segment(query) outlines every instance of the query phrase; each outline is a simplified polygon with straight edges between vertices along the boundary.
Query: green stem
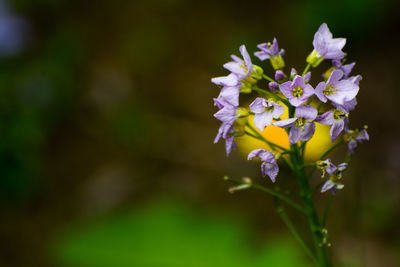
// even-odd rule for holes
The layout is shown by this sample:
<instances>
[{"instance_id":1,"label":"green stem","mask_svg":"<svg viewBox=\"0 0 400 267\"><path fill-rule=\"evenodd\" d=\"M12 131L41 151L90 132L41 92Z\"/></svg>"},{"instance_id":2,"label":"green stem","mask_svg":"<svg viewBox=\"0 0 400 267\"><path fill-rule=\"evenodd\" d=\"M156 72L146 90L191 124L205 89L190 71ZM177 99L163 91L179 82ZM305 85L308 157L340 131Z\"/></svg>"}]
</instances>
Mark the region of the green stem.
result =
<instances>
[{"instance_id":1,"label":"green stem","mask_svg":"<svg viewBox=\"0 0 400 267\"><path fill-rule=\"evenodd\" d=\"M303 78L304 76L307 72L311 66L311 64L307 64L307 65L304 70L302 74Z\"/></svg>"},{"instance_id":2,"label":"green stem","mask_svg":"<svg viewBox=\"0 0 400 267\"><path fill-rule=\"evenodd\" d=\"M275 80L264 74L263 73L262 77L271 82L277 82Z\"/></svg>"},{"instance_id":3,"label":"green stem","mask_svg":"<svg viewBox=\"0 0 400 267\"><path fill-rule=\"evenodd\" d=\"M327 218L328 216L331 205L333 199L333 195L331 194L329 194L327 202L325 208L323 215L323 218L321 223L322 227L325 227Z\"/></svg>"},{"instance_id":4,"label":"green stem","mask_svg":"<svg viewBox=\"0 0 400 267\"><path fill-rule=\"evenodd\" d=\"M290 104L287 100L272 92L259 88L255 86L251 89L261 94L266 95L273 98L277 101L281 101L283 103L287 106L291 105Z\"/></svg>"},{"instance_id":5,"label":"green stem","mask_svg":"<svg viewBox=\"0 0 400 267\"><path fill-rule=\"evenodd\" d=\"M311 250L307 245L296 229L294 225L285 211L283 206L282 206L277 198L274 198L275 205L277 212L288 228L294 237L305 251L308 256L315 262L317 262L315 257Z\"/></svg>"},{"instance_id":6,"label":"green stem","mask_svg":"<svg viewBox=\"0 0 400 267\"><path fill-rule=\"evenodd\" d=\"M264 142L274 149L278 148L285 152L290 153L290 151L281 146L269 141L263 136L253 127L249 124L247 124L247 127L252 130L253 134L254 132L253 138L255 134L258 138L256 138Z\"/></svg>"},{"instance_id":7,"label":"green stem","mask_svg":"<svg viewBox=\"0 0 400 267\"><path fill-rule=\"evenodd\" d=\"M312 197L312 193L310 188L308 176L306 175L304 167L304 162L302 158L299 153L299 149L296 143L290 147L294 153L291 154L293 164L295 167L295 172L299 185L307 219L311 232L318 261L318 265L322 267L327 267L332 265L329 262L327 254L325 248L322 244L323 236L321 230L322 229L316 210Z\"/></svg>"},{"instance_id":8,"label":"green stem","mask_svg":"<svg viewBox=\"0 0 400 267\"><path fill-rule=\"evenodd\" d=\"M242 184L247 184L251 187L269 194L280 199L293 208L304 214L304 211L302 207L286 196L280 193L263 186L257 184L251 183L247 183L241 180L228 177L227 175L226 177L225 175L224 180L230 181L237 184L241 185Z\"/></svg>"}]
</instances>

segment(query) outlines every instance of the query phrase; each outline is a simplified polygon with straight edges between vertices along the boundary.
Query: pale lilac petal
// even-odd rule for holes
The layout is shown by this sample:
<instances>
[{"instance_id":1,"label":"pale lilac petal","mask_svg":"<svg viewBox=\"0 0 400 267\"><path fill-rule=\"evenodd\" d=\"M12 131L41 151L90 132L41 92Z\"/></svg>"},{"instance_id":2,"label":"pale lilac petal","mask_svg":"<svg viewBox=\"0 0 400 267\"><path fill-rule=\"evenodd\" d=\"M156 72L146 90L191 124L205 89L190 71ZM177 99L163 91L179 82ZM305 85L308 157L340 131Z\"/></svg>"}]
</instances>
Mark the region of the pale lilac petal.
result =
<instances>
[{"instance_id":1,"label":"pale lilac petal","mask_svg":"<svg viewBox=\"0 0 400 267\"><path fill-rule=\"evenodd\" d=\"M232 137L234 136L230 137L225 140L225 143L226 153L228 157L229 155L230 154L232 150L236 149L237 146L235 142L234 141L234 137Z\"/></svg>"},{"instance_id":2,"label":"pale lilac petal","mask_svg":"<svg viewBox=\"0 0 400 267\"><path fill-rule=\"evenodd\" d=\"M354 67L356 63L355 62L341 66L341 70L343 71L345 77L348 77Z\"/></svg>"},{"instance_id":3,"label":"pale lilac petal","mask_svg":"<svg viewBox=\"0 0 400 267\"><path fill-rule=\"evenodd\" d=\"M301 128L299 127L294 126L290 129L289 136L289 140L290 144L295 144L299 141L301 133Z\"/></svg>"},{"instance_id":4,"label":"pale lilac petal","mask_svg":"<svg viewBox=\"0 0 400 267\"><path fill-rule=\"evenodd\" d=\"M235 62L239 64L240 65L244 64L244 61L242 59L235 55L231 55L231 57L234 61Z\"/></svg>"},{"instance_id":5,"label":"pale lilac petal","mask_svg":"<svg viewBox=\"0 0 400 267\"><path fill-rule=\"evenodd\" d=\"M356 140L352 139L348 142L348 148L351 153L354 154L354 151L358 144Z\"/></svg>"},{"instance_id":6,"label":"pale lilac petal","mask_svg":"<svg viewBox=\"0 0 400 267\"><path fill-rule=\"evenodd\" d=\"M276 177L277 177L279 171L279 167L278 164L269 163L265 162L264 161L261 165L261 170L263 177L267 176L268 175L273 183L276 181Z\"/></svg>"},{"instance_id":7,"label":"pale lilac petal","mask_svg":"<svg viewBox=\"0 0 400 267\"><path fill-rule=\"evenodd\" d=\"M298 118L304 118L309 121L314 121L316 118L318 114L318 112L315 107L314 107L310 105L304 105L297 107L295 111L295 116Z\"/></svg>"},{"instance_id":8,"label":"pale lilac petal","mask_svg":"<svg viewBox=\"0 0 400 267\"><path fill-rule=\"evenodd\" d=\"M252 64L251 59L246 49L245 45L240 46L240 49L239 49L243 57L245 64L247 68L247 75L249 75L253 69L253 65Z\"/></svg>"},{"instance_id":9,"label":"pale lilac petal","mask_svg":"<svg viewBox=\"0 0 400 267\"><path fill-rule=\"evenodd\" d=\"M331 94L326 96L329 100L335 103L340 105L344 105L344 102L352 100L357 94L359 90L359 86L352 82L348 80L341 80L336 84L335 89L337 89L336 93L335 94Z\"/></svg>"},{"instance_id":10,"label":"pale lilac petal","mask_svg":"<svg viewBox=\"0 0 400 267\"><path fill-rule=\"evenodd\" d=\"M279 49L278 44L276 38L274 38L271 46L269 49L270 49L270 52L271 56L275 56L279 53Z\"/></svg>"},{"instance_id":11,"label":"pale lilac petal","mask_svg":"<svg viewBox=\"0 0 400 267\"><path fill-rule=\"evenodd\" d=\"M299 98L293 97L294 98L290 98L289 101L292 106L297 107L301 105L307 101L307 98L302 98L304 97Z\"/></svg>"},{"instance_id":12,"label":"pale lilac petal","mask_svg":"<svg viewBox=\"0 0 400 267\"><path fill-rule=\"evenodd\" d=\"M224 99L232 105L234 106L238 106L239 104L239 98L240 90L240 86L234 87L230 87L226 86L222 88L218 98L222 98Z\"/></svg>"},{"instance_id":13,"label":"pale lilac petal","mask_svg":"<svg viewBox=\"0 0 400 267\"><path fill-rule=\"evenodd\" d=\"M297 74L297 73L296 69L292 68L291 69L290 75L293 76Z\"/></svg>"},{"instance_id":14,"label":"pale lilac petal","mask_svg":"<svg viewBox=\"0 0 400 267\"><path fill-rule=\"evenodd\" d=\"M248 158L246 159L250 160L254 158L255 157L259 157L263 162L276 163L276 160L272 152L268 151L264 149L255 149L248 154Z\"/></svg>"},{"instance_id":15,"label":"pale lilac petal","mask_svg":"<svg viewBox=\"0 0 400 267\"><path fill-rule=\"evenodd\" d=\"M309 82L311 78L311 72L307 72L304 76L304 78L305 82Z\"/></svg>"},{"instance_id":16,"label":"pale lilac petal","mask_svg":"<svg viewBox=\"0 0 400 267\"><path fill-rule=\"evenodd\" d=\"M271 103L274 107L272 114L275 119L277 119L281 116L283 115L284 111L284 107L278 104L271 102Z\"/></svg>"},{"instance_id":17,"label":"pale lilac petal","mask_svg":"<svg viewBox=\"0 0 400 267\"><path fill-rule=\"evenodd\" d=\"M335 120L331 127L330 132L331 141L334 142L341 132L343 131L344 127L344 121L342 120Z\"/></svg>"},{"instance_id":18,"label":"pale lilac petal","mask_svg":"<svg viewBox=\"0 0 400 267\"><path fill-rule=\"evenodd\" d=\"M304 80L301 76L297 75L296 75L293 80L292 87L299 87L304 88L305 86Z\"/></svg>"},{"instance_id":19,"label":"pale lilac petal","mask_svg":"<svg viewBox=\"0 0 400 267\"><path fill-rule=\"evenodd\" d=\"M214 78L211 80L214 84L224 86L235 86L240 84L240 82L237 76L236 75L231 73L227 76L218 77Z\"/></svg>"},{"instance_id":20,"label":"pale lilac petal","mask_svg":"<svg viewBox=\"0 0 400 267\"><path fill-rule=\"evenodd\" d=\"M267 126L271 125L272 121L272 113L270 112L264 112L262 113L258 113L254 115L254 119L253 120L254 124L258 130L263 131Z\"/></svg>"},{"instance_id":21,"label":"pale lilac petal","mask_svg":"<svg viewBox=\"0 0 400 267\"><path fill-rule=\"evenodd\" d=\"M304 125L304 128L300 135L300 140L304 141L308 141L314 134L315 130L315 124L313 122L309 122Z\"/></svg>"},{"instance_id":22,"label":"pale lilac petal","mask_svg":"<svg viewBox=\"0 0 400 267\"><path fill-rule=\"evenodd\" d=\"M307 99L311 96L314 95L315 91L311 85L310 84L306 84L304 88L303 89L303 95L300 97L303 99Z\"/></svg>"},{"instance_id":23,"label":"pale lilac petal","mask_svg":"<svg viewBox=\"0 0 400 267\"><path fill-rule=\"evenodd\" d=\"M327 81L327 84L330 85L336 85L336 84L343 76L343 72L340 70L334 70L331 74Z\"/></svg>"},{"instance_id":24,"label":"pale lilac petal","mask_svg":"<svg viewBox=\"0 0 400 267\"><path fill-rule=\"evenodd\" d=\"M360 75L356 75L358 76L353 76L347 79L350 81L356 84L357 85L359 85L359 83L362 79L362 76Z\"/></svg>"},{"instance_id":25,"label":"pale lilac petal","mask_svg":"<svg viewBox=\"0 0 400 267\"><path fill-rule=\"evenodd\" d=\"M314 48L319 55L321 56L325 55L328 50L327 44L325 40L323 35L318 32L314 35L314 37L313 44Z\"/></svg>"},{"instance_id":26,"label":"pale lilac petal","mask_svg":"<svg viewBox=\"0 0 400 267\"><path fill-rule=\"evenodd\" d=\"M315 121L319 123L328 125L332 125L335 121L333 117L333 111L330 111L326 112L316 118Z\"/></svg>"},{"instance_id":27,"label":"pale lilac petal","mask_svg":"<svg viewBox=\"0 0 400 267\"><path fill-rule=\"evenodd\" d=\"M224 68L230 71L235 74L240 75L245 75L244 69L241 66L241 64L234 62L228 62L223 65Z\"/></svg>"},{"instance_id":28,"label":"pale lilac petal","mask_svg":"<svg viewBox=\"0 0 400 267\"><path fill-rule=\"evenodd\" d=\"M284 128L293 126L295 121L298 119L296 118L290 118L288 119L287 119L279 121L273 122L272 124L281 128Z\"/></svg>"},{"instance_id":29,"label":"pale lilac petal","mask_svg":"<svg viewBox=\"0 0 400 267\"><path fill-rule=\"evenodd\" d=\"M322 35L325 39L332 39L333 37L333 36L328 27L326 23L322 23L317 32L318 33Z\"/></svg>"},{"instance_id":30,"label":"pale lilac petal","mask_svg":"<svg viewBox=\"0 0 400 267\"><path fill-rule=\"evenodd\" d=\"M236 107L234 107L230 105L226 105L220 110L216 113L213 116L222 122L232 124L236 119Z\"/></svg>"},{"instance_id":31,"label":"pale lilac petal","mask_svg":"<svg viewBox=\"0 0 400 267\"><path fill-rule=\"evenodd\" d=\"M329 190L335 186L335 182L334 184L331 180L327 180L324 184L321 189L321 193L325 192Z\"/></svg>"},{"instance_id":32,"label":"pale lilac petal","mask_svg":"<svg viewBox=\"0 0 400 267\"><path fill-rule=\"evenodd\" d=\"M327 99L324 93L323 94L323 90L324 90L326 86L325 82L320 82L315 89L315 94L319 99L321 101L325 103L327 102Z\"/></svg>"},{"instance_id":33,"label":"pale lilac petal","mask_svg":"<svg viewBox=\"0 0 400 267\"><path fill-rule=\"evenodd\" d=\"M267 101L263 98L257 97L249 106L251 111L255 113L261 113L265 111L266 103Z\"/></svg>"},{"instance_id":34,"label":"pale lilac petal","mask_svg":"<svg viewBox=\"0 0 400 267\"><path fill-rule=\"evenodd\" d=\"M289 99L293 97L292 92L293 91L291 86L292 82L290 81L288 81L284 83L279 86L279 88L282 93L285 97Z\"/></svg>"},{"instance_id":35,"label":"pale lilac petal","mask_svg":"<svg viewBox=\"0 0 400 267\"><path fill-rule=\"evenodd\" d=\"M270 58L270 56L266 53L263 51L258 51L253 54L262 61L263 61Z\"/></svg>"}]
</instances>

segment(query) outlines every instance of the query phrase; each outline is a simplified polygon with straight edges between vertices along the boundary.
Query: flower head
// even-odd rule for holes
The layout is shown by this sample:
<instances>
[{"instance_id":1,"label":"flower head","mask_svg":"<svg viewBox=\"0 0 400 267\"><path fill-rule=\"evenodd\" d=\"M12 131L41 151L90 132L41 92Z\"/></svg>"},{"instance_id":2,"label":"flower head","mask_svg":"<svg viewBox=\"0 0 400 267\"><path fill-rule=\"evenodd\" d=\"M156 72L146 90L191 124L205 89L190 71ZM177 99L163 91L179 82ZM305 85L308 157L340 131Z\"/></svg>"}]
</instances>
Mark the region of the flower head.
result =
<instances>
[{"instance_id":1,"label":"flower head","mask_svg":"<svg viewBox=\"0 0 400 267\"><path fill-rule=\"evenodd\" d=\"M253 65L251 61L251 59L244 45L242 45L239 49L243 57L243 60L237 56L233 55L230 57L234 60L223 65L225 66L223 67L235 74L241 81L249 76L253 69Z\"/></svg>"},{"instance_id":2,"label":"flower head","mask_svg":"<svg viewBox=\"0 0 400 267\"><path fill-rule=\"evenodd\" d=\"M314 37L313 44L314 48L318 55L326 59L336 59L338 60L344 58L344 53L341 51L344 46L346 42L346 38L334 38L328 27L326 23L323 23L315 34Z\"/></svg>"},{"instance_id":3,"label":"flower head","mask_svg":"<svg viewBox=\"0 0 400 267\"><path fill-rule=\"evenodd\" d=\"M284 113L284 109L282 106L271 101L267 101L266 99L262 98L256 98L249 106L251 111L255 113L254 118L253 120L256 127L261 131L263 131L267 126L271 125L272 121L273 118L277 119Z\"/></svg>"},{"instance_id":4,"label":"flower head","mask_svg":"<svg viewBox=\"0 0 400 267\"><path fill-rule=\"evenodd\" d=\"M337 190L338 190L342 189L344 186L341 182L340 184L342 177L342 173L346 168L348 164L346 163L342 163L337 166L338 167L335 166L331 163L333 166L334 167L335 167L333 173L331 174L330 175L329 179L325 182L321 189L321 192L325 192L329 190L330 190L333 195Z\"/></svg>"},{"instance_id":5,"label":"flower head","mask_svg":"<svg viewBox=\"0 0 400 267\"><path fill-rule=\"evenodd\" d=\"M348 114L349 113L344 110L340 109L334 109L336 110L326 112L321 115L317 117L315 121L321 123L321 124L332 125L330 132L331 141L334 142L339 135L343 130L345 126L348 122Z\"/></svg>"},{"instance_id":6,"label":"flower head","mask_svg":"<svg viewBox=\"0 0 400 267\"><path fill-rule=\"evenodd\" d=\"M329 78L326 83L324 82L320 82L315 89L315 93L320 100L325 103L328 99L334 103L339 105L343 105L347 102L355 98L359 90L359 86L350 80L340 80L343 76L343 72L340 70L336 70L331 73Z\"/></svg>"},{"instance_id":7,"label":"flower head","mask_svg":"<svg viewBox=\"0 0 400 267\"><path fill-rule=\"evenodd\" d=\"M296 144L299 140L306 141L310 139L313 135L315 131L315 125L313 121L316 119L318 112L313 106L307 105L303 105L296 108L295 113L295 118L291 118L284 120L275 122L272 124L282 128L291 127L289 134L289 140L290 144Z\"/></svg>"},{"instance_id":8,"label":"flower head","mask_svg":"<svg viewBox=\"0 0 400 267\"><path fill-rule=\"evenodd\" d=\"M282 56L284 56L284 51L283 49L279 50L278 43L276 39L277 38L274 38L272 44L270 43L263 43L256 46L262 51L255 52L254 55L260 59L262 61L267 60L265 59L270 59L272 65L274 69L280 69L284 67L285 65Z\"/></svg>"},{"instance_id":9,"label":"flower head","mask_svg":"<svg viewBox=\"0 0 400 267\"><path fill-rule=\"evenodd\" d=\"M361 130L351 130L345 129L344 141L348 142L348 148L351 153L354 154L355 149L358 145L358 144L363 142L365 141L369 141L369 134L367 133L366 126L363 127L365 128L360 131Z\"/></svg>"},{"instance_id":10,"label":"flower head","mask_svg":"<svg viewBox=\"0 0 400 267\"><path fill-rule=\"evenodd\" d=\"M333 165L330 159L327 159L323 161L322 160L318 160L316 163L316 167L322 171L322 176L320 177L324 178L324 177L327 173L330 177L332 175L337 168L335 165Z\"/></svg>"},{"instance_id":11,"label":"flower head","mask_svg":"<svg viewBox=\"0 0 400 267\"><path fill-rule=\"evenodd\" d=\"M264 178L267 174L269 176L272 182L275 182L279 169L276 159L273 153L268 151L264 149L258 149L251 151L248 156L248 160L250 160L254 158L254 157L258 157L262 160L261 167L261 171Z\"/></svg>"},{"instance_id":12,"label":"flower head","mask_svg":"<svg viewBox=\"0 0 400 267\"><path fill-rule=\"evenodd\" d=\"M284 83L279 86L280 90L285 97L287 97L291 105L297 107L306 102L310 96L311 97L314 93L314 90L311 85L307 84L306 85L302 76L296 75L293 80L294 81L288 81Z\"/></svg>"}]
</instances>

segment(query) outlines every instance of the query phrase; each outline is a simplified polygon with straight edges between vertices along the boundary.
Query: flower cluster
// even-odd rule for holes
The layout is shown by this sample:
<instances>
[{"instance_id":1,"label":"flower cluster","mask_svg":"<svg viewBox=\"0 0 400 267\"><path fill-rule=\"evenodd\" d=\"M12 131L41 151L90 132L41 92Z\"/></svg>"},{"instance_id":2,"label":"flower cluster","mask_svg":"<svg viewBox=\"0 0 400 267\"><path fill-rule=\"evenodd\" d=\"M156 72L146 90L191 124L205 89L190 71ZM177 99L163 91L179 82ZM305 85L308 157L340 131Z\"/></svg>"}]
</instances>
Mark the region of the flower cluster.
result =
<instances>
[{"instance_id":1,"label":"flower cluster","mask_svg":"<svg viewBox=\"0 0 400 267\"><path fill-rule=\"evenodd\" d=\"M258 132L250 125L248 120L252 118L256 128L261 131L272 125L286 129L292 149L288 151L265 140L270 146L272 151L257 148L248 155L249 160L257 157L261 159L261 169L263 177L268 175L274 183L279 170L278 160L283 151L288 154L292 153L293 145L297 147L306 142L315 134L315 123L330 125L330 138L333 144L340 142L347 142L349 151L353 154L357 144L370 139L366 130L349 130L349 115L354 109L357 104L356 97L359 91L360 75L350 75L355 63L345 64L345 54L342 50L346 42L345 38L334 38L325 22L314 35L313 45L314 49L305 60L308 64L301 75L292 67L289 73L285 73L284 50L279 48L277 38L273 39L272 43L263 43L256 46L260 50L253 54L261 61L269 61L275 72L271 77L266 75L261 67L254 64L244 45L239 48L241 58L232 54L231 61L222 66L231 73L226 76L213 78L212 82L221 88L220 94L214 100L214 105L219 109L213 116L222 122L214 142L217 143L221 138L225 140L227 156L236 147L235 137L246 134L258 138ZM320 191L324 192L329 190L333 192L344 187L339 181L348 162L334 166L329 159L321 160L314 165L329 176ZM331 64L324 73L321 82L311 84L311 67L316 68L325 60L330 60ZM256 93L257 97L248 105L239 105L239 95ZM281 118L286 108L289 112L289 118ZM268 89L262 89L263 78L267 81Z\"/></svg>"}]
</instances>

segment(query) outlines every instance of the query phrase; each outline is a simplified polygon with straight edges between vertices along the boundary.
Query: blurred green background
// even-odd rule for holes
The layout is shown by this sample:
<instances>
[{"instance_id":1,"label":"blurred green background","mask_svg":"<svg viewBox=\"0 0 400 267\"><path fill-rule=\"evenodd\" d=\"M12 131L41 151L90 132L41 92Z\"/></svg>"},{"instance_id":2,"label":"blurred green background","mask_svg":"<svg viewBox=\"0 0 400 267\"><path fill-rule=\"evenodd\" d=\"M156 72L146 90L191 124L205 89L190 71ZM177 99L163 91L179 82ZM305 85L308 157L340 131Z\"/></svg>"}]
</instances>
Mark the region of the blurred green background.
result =
<instances>
[{"instance_id":1,"label":"blurred green background","mask_svg":"<svg viewBox=\"0 0 400 267\"><path fill-rule=\"evenodd\" d=\"M211 116L215 111L211 99L218 95L218 88L210 83L210 78L228 74L221 67L242 43L253 54L256 44L278 38L280 46L286 50L285 62L301 71L312 46L312 36L322 22L326 22L336 37L347 37L346 51L350 61L356 61L355 73L363 75L357 108L351 115L352 128L368 124L371 141L361 146L345 176L345 189L336 194L328 225L332 247L329 252L337 266L400 266L400 120L398 116L400 44L398 1L359 0L317 1L273 1L269 2L164 0L130 1L0 0L0 189L1 209L0 232L0 266L285 266L311 266L276 214L271 197L252 190L229 194L226 189L231 186L221 179L226 174L235 177L252 176L260 183L271 185L259 175L259 166L245 161L237 152L227 159L222 144L212 145L219 123ZM284 188L293 182L283 169L277 185ZM320 209L325 202L326 195L315 198ZM344 151L340 151L333 157L339 161Z\"/></svg>"}]
</instances>

